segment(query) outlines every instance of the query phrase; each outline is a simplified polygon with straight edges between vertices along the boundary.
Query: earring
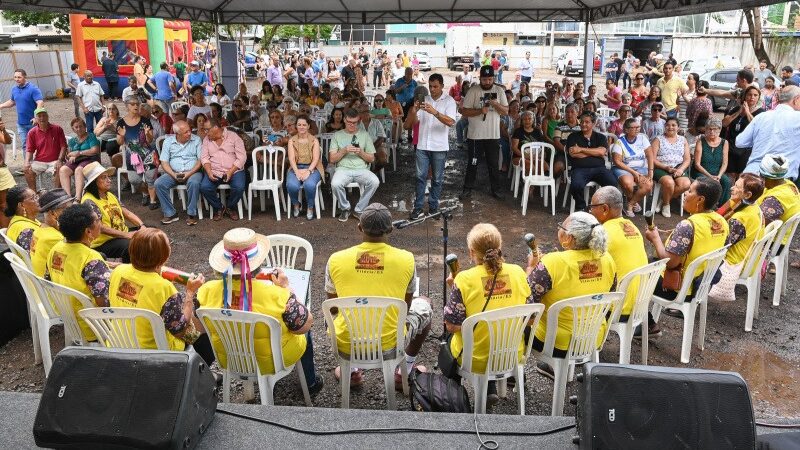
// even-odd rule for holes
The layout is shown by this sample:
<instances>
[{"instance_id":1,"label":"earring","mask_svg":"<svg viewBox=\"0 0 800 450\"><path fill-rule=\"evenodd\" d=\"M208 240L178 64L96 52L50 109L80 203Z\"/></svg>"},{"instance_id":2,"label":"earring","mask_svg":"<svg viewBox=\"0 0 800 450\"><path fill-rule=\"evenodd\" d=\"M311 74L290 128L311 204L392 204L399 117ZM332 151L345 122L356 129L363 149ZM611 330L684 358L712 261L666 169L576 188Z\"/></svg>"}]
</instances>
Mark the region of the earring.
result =
<instances>
[{"instance_id":1,"label":"earring","mask_svg":"<svg viewBox=\"0 0 800 450\"><path fill-rule=\"evenodd\" d=\"M23 217L27 217L27 211L25 207L23 205L22 210L22 215Z\"/></svg>"}]
</instances>

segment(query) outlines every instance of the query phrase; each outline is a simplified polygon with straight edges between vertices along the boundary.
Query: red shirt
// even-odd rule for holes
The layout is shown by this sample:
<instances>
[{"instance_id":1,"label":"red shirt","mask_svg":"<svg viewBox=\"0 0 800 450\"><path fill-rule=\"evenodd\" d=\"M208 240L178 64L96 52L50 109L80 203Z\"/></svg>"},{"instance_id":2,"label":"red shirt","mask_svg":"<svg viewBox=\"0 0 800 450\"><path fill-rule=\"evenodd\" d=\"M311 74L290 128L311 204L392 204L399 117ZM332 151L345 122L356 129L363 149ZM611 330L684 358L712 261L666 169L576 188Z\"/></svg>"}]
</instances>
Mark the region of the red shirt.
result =
<instances>
[{"instance_id":1,"label":"red shirt","mask_svg":"<svg viewBox=\"0 0 800 450\"><path fill-rule=\"evenodd\" d=\"M461 85L459 84L455 84L450 88L449 92L449 96L453 98L456 102L460 102L461 100Z\"/></svg>"},{"instance_id":2,"label":"red shirt","mask_svg":"<svg viewBox=\"0 0 800 450\"><path fill-rule=\"evenodd\" d=\"M491 60L491 65L496 74L497 70L498 71L501 65L499 59L495 58Z\"/></svg>"},{"instance_id":3,"label":"red shirt","mask_svg":"<svg viewBox=\"0 0 800 450\"><path fill-rule=\"evenodd\" d=\"M163 113L158 120L165 134L172 134L173 119L167 114Z\"/></svg>"},{"instance_id":4,"label":"red shirt","mask_svg":"<svg viewBox=\"0 0 800 450\"><path fill-rule=\"evenodd\" d=\"M28 153L35 153L33 161L42 162L52 162L57 160L62 150L68 147L63 129L58 125L49 122L47 130L42 130L38 125L33 127L28 133L26 143Z\"/></svg>"}]
</instances>

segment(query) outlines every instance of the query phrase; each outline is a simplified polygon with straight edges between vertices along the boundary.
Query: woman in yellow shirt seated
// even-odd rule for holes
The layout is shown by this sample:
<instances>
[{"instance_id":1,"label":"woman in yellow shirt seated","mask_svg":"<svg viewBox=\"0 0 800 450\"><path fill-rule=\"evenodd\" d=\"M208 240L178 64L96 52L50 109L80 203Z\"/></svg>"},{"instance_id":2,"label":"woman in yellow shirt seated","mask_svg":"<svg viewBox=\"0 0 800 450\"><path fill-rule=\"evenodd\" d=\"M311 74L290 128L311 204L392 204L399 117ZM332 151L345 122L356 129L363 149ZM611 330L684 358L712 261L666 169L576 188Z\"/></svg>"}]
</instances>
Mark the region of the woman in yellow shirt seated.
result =
<instances>
[{"instance_id":1,"label":"woman in yellow shirt seated","mask_svg":"<svg viewBox=\"0 0 800 450\"><path fill-rule=\"evenodd\" d=\"M604 293L614 291L616 284L616 266L612 257L607 251L608 239L607 232L594 216L585 212L575 212L558 225L557 238L563 250L546 254L538 260L534 254L530 255L526 271L533 301L545 305L545 310L534 333L532 348L539 352L543 350L547 332L554 332L547 329L549 308L558 301L583 295ZM557 358L565 358L572 333L572 312L568 310L560 313L556 333L553 356ZM535 369L542 375L554 379L552 366L540 361ZM601 345L605 332L602 328L598 336L597 347Z\"/></svg>"},{"instance_id":2,"label":"woman in yellow shirt seated","mask_svg":"<svg viewBox=\"0 0 800 450\"><path fill-rule=\"evenodd\" d=\"M83 173L86 183L81 203L88 204L101 220L101 233L90 246L103 254L108 258L120 258L124 264L130 262L128 249L129 243L135 229L145 228L142 220L135 214L121 205L119 201L111 191L112 183L110 176L114 174L115 168L104 168L99 162L93 162L83 167ZM133 230L128 228L126 220L134 224Z\"/></svg>"},{"instance_id":3,"label":"woman in yellow shirt seated","mask_svg":"<svg viewBox=\"0 0 800 450\"><path fill-rule=\"evenodd\" d=\"M111 271L100 253L90 248L90 244L100 234L100 218L86 205L77 204L67 207L59 218L59 229L64 236L64 240L55 244L50 251L47 258L45 277L56 283L73 289L83 293L91 299L95 306L102 307L108 306L108 283ZM94 334L85 322L78 317L78 322L86 339L90 341L96 340ZM73 307L75 315L83 306L77 300L73 300Z\"/></svg>"},{"instance_id":4,"label":"woman in yellow shirt seated","mask_svg":"<svg viewBox=\"0 0 800 450\"><path fill-rule=\"evenodd\" d=\"M4 213L10 220L7 229L6 234L8 238L27 251L29 251L33 233L41 225L37 218L39 211L39 196L30 188L23 186L17 185L8 190L6 197L6 203Z\"/></svg>"},{"instance_id":5,"label":"woman in yellow shirt seated","mask_svg":"<svg viewBox=\"0 0 800 450\"><path fill-rule=\"evenodd\" d=\"M214 355L209 340L199 319L195 314L195 310L199 305L196 300L196 293L205 280L202 275L193 275L188 281L185 293L179 292L171 282L161 277L161 270L170 257L171 249L167 235L159 229L147 228L134 233L130 242L129 251L131 263L118 265L111 274L109 292L109 302L111 307L124 307L141 308L157 313L162 317L167 334L167 341L170 350L183 351L187 343L193 345L194 349L210 366L214 361ZM137 338L142 348L156 349L156 345L152 330L145 321L137 322Z\"/></svg>"},{"instance_id":6,"label":"woman in yellow shirt seated","mask_svg":"<svg viewBox=\"0 0 800 450\"><path fill-rule=\"evenodd\" d=\"M502 254L502 236L494 225L486 223L479 223L472 228L467 237L470 260L475 267L457 273L454 279L450 277L448 281L452 288L449 298L444 310L444 320L447 331L454 333L450 342L450 349L458 364L462 365L461 356L463 349L461 326L467 318L485 311L532 303L531 292L526 280L525 272L517 265L505 263ZM472 367L473 372L485 372L488 356L489 337L485 326L478 326L474 332L474 349ZM493 406L499 400L494 381L489 381L487 407ZM520 342L519 351L521 357L524 351L524 344Z\"/></svg>"},{"instance_id":7,"label":"woman in yellow shirt seated","mask_svg":"<svg viewBox=\"0 0 800 450\"><path fill-rule=\"evenodd\" d=\"M34 230L30 246L30 255L34 274L41 277L45 274L47 258L52 247L57 243L63 241L64 238L58 228L59 224L58 219L65 209L75 203L74 197L68 194L65 190L59 188L48 191L39 198L40 211L44 214L44 223L38 228Z\"/></svg>"},{"instance_id":8,"label":"woman in yellow shirt seated","mask_svg":"<svg viewBox=\"0 0 800 450\"><path fill-rule=\"evenodd\" d=\"M289 288L289 281L281 269L273 269L271 277L275 282L256 280L255 276L259 273L270 249L269 239L246 228L234 228L225 233L223 240L216 244L209 254L209 264L223 279L206 282L198 291L197 296L200 306L210 308L224 308L264 314L278 320L282 327L281 342L284 362L287 366L301 361L310 394L315 394L323 388L323 379L316 374L313 358L313 347L310 331L314 321L311 312L295 295ZM271 350L269 332L264 326L258 326L255 331L255 349L261 373L275 373ZM212 332L211 342L221 367L226 368L226 354L219 337Z\"/></svg>"}]
</instances>

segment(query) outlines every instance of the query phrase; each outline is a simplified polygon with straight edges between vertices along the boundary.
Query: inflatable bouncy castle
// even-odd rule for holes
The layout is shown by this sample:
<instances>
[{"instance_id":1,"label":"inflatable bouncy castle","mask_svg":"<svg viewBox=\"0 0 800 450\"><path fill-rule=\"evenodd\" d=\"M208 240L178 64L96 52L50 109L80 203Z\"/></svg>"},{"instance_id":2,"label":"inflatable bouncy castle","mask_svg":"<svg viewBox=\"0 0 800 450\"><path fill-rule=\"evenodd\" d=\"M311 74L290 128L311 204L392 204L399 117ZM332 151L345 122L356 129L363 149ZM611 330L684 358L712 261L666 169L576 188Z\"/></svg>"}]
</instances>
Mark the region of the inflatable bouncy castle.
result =
<instances>
[{"instance_id":1,"label":"inflatable bouncy castle","mask_svg":"<svg viewBox=\"0 0 800 450\"><path fill-rule=\"evenodd\" d=\"M120 78L117 92L110 93L117 98L128 83L128 77L133 74L133 62L136 56L142 56L153 68L154 73L158 73L160 64L165 61L172 64L180 57L186 62L192 48L191 24L187 21L170 21L156 18L140 19L91 19L84 15L70 14L74 62L80 66L79 74L82 78L84 70L91 70L96 81L100 82L107 93L108 89L102 68L102 60L111 56L118 64Z\"/></svg>"}]
</instances>

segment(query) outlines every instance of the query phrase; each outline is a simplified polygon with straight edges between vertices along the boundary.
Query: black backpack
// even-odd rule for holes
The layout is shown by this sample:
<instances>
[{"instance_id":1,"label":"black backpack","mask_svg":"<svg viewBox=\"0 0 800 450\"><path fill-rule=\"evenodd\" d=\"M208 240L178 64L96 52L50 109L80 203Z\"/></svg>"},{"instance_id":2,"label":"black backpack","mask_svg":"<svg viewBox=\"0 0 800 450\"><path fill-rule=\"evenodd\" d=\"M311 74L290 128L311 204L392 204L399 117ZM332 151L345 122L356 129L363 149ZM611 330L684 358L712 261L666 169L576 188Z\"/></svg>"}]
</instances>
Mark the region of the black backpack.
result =
<instances>
[{"instance_id":1,"label":"black backpack","mask_svg":"<svg viewBox=\"0 0 800 450\"><path fill-rule=\"evenodd\" d=\"M421 372L415 367L409 375L410 398L412 410L428 412L439 412L472 413L472 407L466 389L459 383L440 374Z\"/></svg>"}]
</instances>

